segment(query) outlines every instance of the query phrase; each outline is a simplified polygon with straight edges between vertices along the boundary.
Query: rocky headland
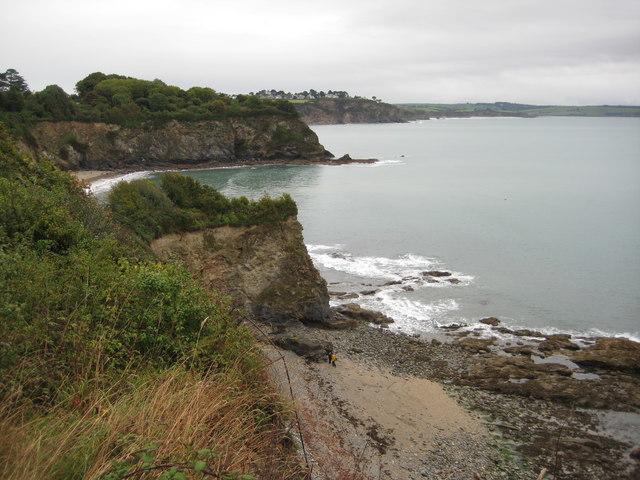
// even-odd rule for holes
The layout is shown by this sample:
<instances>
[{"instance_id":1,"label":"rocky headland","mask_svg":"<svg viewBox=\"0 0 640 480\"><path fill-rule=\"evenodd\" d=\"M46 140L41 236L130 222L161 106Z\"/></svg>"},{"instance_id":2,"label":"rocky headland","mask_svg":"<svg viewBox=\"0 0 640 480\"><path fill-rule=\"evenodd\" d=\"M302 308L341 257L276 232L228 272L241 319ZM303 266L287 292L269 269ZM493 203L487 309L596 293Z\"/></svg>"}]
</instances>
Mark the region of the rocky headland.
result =
<instances>
[{"instance_id":1,"label":"rocky headland","mask_svg":"<svg viewBox=\"0 0 640 480\"><path fill-rule=\"evenodd\" d=\"M369 293L331 292L313 265L304 245L301 226L294 217L279 225L236 228L225 227L162 237L151 246L162 257L177 255L209 287L231 295L262 326L257 333L277 364L280 357L287 359L300 400L302 436L308 436L310 452L323 478L366 478L533 479L546 469L554 479L633 479L640 474L639 428L640 424L640 344L621 338L575 338L568 335L548 335L528 330L510 330L497 318L482 319L488 329L473 331L462 325L447 325L439 336L412 336L388 331L394 320L379 313L359 307L358 297ZM417 397L434 394L429 386L411 379L438 383L475 418L469 431L437 424L436 417L449 411L430 412L428 404L414 406L414 419L401 390L418 388ZM332 466L320 459L339 451L350 452L350 465ZM450 272L425 272L423 278L406 281L455 281ZM406 412L397 418L378 407L386 402ZM334 371L326 361L328 351L338 352L338 366ZM377 399L369 405L362 393L370 391ZM329 309L330 294L341 305ZM409 424L414 424L415 434L405 434ZM332 437L337 443L332 453L328 446ZM282 368L274 366L276 377L283 374Z\"/></svg>"},{"instance_id":2,"label":"rocky headland","mask_svg":"<svg viewBox=\"0 0 640 480\"><path fill-rule=\"evenodd\" d=\"M328 98L294 104L302 120L311 125L366 123L400 123L421 118L427 118L419 112L372 100L356 98Z\"/></svg>"},{"instance_id":3,"label":"rocky headland","mask_svg":"<svg viewBox=\"0 0 640 480\"><path fill-rule=\"evenodd\" d=\"M237 304L248 311L261 321L276 325L283 325L300 322L322 324L330 320L329 298L326 283L315 268L306 250L302 236L302 227L295 217L291 217L282 223L244 227L219 227L196 232L166 235L152 242L151 247L162 259L177 255L195 276L199 278L207 288L220 291L231 296Z\"/></svg>"},{"instance_id":4,"label":"rocky headland","mask_svg":"<svg viewBox=\"0 0 640 480\"><path fill-rule=\"evenodd\" d=\"M204 166L213 167L234 164L299 162L326 162L334 157L319 142L317 136L306 124L295 118L257 116L246 118L234 118L224 121L183 122L175 120L157 124L149 123L134 127L130 127L114 124L65 121L35 123L29 130L30 144L24 146L38 158L47 158L66 170L128 170L167 166L176 167Z\"/></svg>"}]
</instances>

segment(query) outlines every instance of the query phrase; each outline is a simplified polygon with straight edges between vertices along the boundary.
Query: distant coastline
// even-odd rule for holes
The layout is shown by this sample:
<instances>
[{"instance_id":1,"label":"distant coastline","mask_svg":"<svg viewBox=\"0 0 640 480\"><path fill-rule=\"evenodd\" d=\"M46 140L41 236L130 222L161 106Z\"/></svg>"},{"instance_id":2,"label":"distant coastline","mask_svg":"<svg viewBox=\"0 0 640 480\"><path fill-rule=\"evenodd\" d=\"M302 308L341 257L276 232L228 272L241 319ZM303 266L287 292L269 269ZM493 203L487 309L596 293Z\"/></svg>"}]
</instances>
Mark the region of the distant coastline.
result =
<instances>
[{"instance_id":1,"label":"distant coastline","mask_svg":"<svg viewBox=\"0 0 640 480\"><path fill-rule=\"evenodd\" d=\"M430 118L457 118L480 117L523 117L527 118L543 116L576 116L599 117L640 117L640 106L619 106L605 105L583 106L549 105L535 105L504 102L497 102L493 103L466 103L450 104L428 103L411 103L395 104L396 107L412 112L417 117L424 116Z\"/></svg>"}]
</instances>

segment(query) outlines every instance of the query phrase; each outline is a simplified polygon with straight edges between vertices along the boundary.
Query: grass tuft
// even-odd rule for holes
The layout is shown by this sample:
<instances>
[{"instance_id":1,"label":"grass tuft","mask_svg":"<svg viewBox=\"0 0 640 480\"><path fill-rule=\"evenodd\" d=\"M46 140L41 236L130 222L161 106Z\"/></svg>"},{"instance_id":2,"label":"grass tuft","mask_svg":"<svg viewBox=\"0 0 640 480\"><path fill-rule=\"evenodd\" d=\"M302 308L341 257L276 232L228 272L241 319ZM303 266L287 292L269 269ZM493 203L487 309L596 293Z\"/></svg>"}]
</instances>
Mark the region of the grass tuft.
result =
<instances>
[{"instance_id":1,"label":"grass tuft","mask_svg":"<svg viewBox=\"0 0 640 480\"><path fill-rule=\"evenodd\" d=\"M0 409L0 477L7 480L28 478L51 479L107 479L138 478L182 478L176 474L181 473L187 478L210 478L214 477L276 479L305 478L305 472L295 451L287 449L283 425L289 412L265 383L249 390L236 372L218 372L205 375L177 367L146 376L131 376L121 379L124 392L114 397L107 392L95 392L89 398L57 405L47 414L29 418L19 409L11 408L11 398Z\"/></svg>"}]
</instances>

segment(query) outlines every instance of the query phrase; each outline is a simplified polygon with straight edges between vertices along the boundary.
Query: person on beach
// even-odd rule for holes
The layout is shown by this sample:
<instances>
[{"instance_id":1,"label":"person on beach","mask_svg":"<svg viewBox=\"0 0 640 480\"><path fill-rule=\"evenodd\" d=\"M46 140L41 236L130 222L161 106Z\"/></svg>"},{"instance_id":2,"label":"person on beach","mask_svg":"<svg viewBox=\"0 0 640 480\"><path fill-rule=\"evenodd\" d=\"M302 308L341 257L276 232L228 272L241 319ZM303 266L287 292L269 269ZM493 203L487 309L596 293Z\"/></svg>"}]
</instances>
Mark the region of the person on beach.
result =
<instances>
[{"instance_id":1,"label":"person on beach","mask_svg":"<svg viewBox=\"0 0 640 480\"><path fill-rule=\"evenodd\" d=\"M330 357L330 362L335 368L336 366L336 357L335 353L331 352Z\"/></svg>"}]
</instances>

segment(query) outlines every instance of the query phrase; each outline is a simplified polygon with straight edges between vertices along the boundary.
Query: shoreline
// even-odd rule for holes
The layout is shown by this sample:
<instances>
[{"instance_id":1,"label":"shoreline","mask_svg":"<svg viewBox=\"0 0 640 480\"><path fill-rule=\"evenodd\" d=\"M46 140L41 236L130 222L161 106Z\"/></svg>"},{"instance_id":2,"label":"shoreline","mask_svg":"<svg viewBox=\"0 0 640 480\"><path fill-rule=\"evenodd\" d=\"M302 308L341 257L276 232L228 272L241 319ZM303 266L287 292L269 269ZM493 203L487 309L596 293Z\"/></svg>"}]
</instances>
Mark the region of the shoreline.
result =
<instances>
[{"instance_id":1,"label":"shoreline","mask_svg":"<svg viewBox=\"0 0 640 480\"><path fill-rule=\"evenodd\" d=\"M640 415L637 403L640 399L640 382L637 375L597 368L601 379L571 380L561 365L551 363L540 366L520 355L469 349L469 345L443 342L393 332L361 323L353 330L328 330L300 325L285 327L285 335L314 342L330 342L338 355L336 370L324 362L315 363L285 351L287 363L294 362L292 381L304 384L302 390L317 393L305 396L297 403L309 418L319 419L306 425L312 436L327 431L344 431L350 424L377 425L391 447L409 454L400 458L374 452L375 442L368 436L369 462L361 465L362 479L378 478L378 466L404 465L405 476L386 475L379 478L430 478L470 479L475 471L482 480L508 478L512 480L531 480L544 469L564 480L581 480L585 478L616 479L633 479L640 473ZM469 435L454 440L455 429L438 430L434 425L439 419L421 416L442 399L437 393L424 394L428 405L400 399L389 385L405 387L418 379L438 384L457 404L441 414L458 418L458 407L464 407L478 429L477 436ZM414 435L408 443L401 431L416 425L422 433L437 431L439 445ZM341 442L351 448L352 460L363 447L361 430L360 443ZM526 382L511 377L510 366L521 368L520 374L529 377ZM404 421L385 421L385 411L396 411ZM608 405L608 390L622 390L622 396ZM344 387L340 368L349 368L350 386ZM526 386L529 382L538 392L508 387ZM372 402L363 401L362 394L371 396ZM492 376L497 371L507 375ZM314 404L313 399L325 399ZM549 351L552 360L556 353Z\"/></svg>"},{"instance_id":2,"label":"shoreline","mask_svg":"<svg viewBox=\"0 0 640 480\"><path fill-rule=\"evenodd\" d=\"M352 164L370 164L378 162L378 159L353 159L347 154L342 157L323 161L299 160L231 162L224 162L192 164L178 164L149 166L149 168L127 168L111 170L67 170L67 172L75 177L80 181L84 183L91 183L98 180L113 178L133 173L175 171L203 170L246 167L271 166L305 165L336 166Z\"/></svg>"},{"instance_id":3,"label":"shoreline","mask_svg":"<svg viewBox=\"0 0 640 480\"><path fill-rule=\"evenodd\" d=\"M310 363L291 352L275 350L272 346L262 345L263 352L268 360L270 377L285 398L293 397L300 424L298 442L305 444L306 461L312 468L311 480L341 480L345 478L370 479L432 478L471 478L472 472L488 472L492 463L491 458L496 447L482 422L456 403L439 384L425 379L396 376L387 368L367 364L346 354L340 356L335 367L326 362ZM286 363L287 375L283 373L282 362ZM294 431L298 430L293 423L290 427Z\"/></svg>"},{"instance_id":4,"label":"shoreline","mask_svg":"<svg viewBox=\"0 0 640 480\"><path fill-rule=\"evenodd\" d=\"M337 441L337 450L317 451L315 460L348 457L352 463L351 467L339 463L326 466L327 471L364 471L365 457L370 457L365 478L471 478L472 472L477 472L483 480L503 478L529 480L543 469L561 464L562 470L555 476L566 479L599 478L634 478L626 473L640 474L637 427L640 407L640 385L637 372L620 373L616 366L599 359L591 367L569 368L559 356L574 360L571 338L564 335L542 335L536 340L530 340L537 332L527 331L515 336L513 345L495 344L471 331L464 336L447 333L448 342L426 335L422 338L361 325L353 330L320 330L301 326L287 327L288 333L321 342L330 341L339 355L339 369L333 370L326 363L312 364L289 352L282 352L295 367L293 383L298 381L311 437L316 436L319 448ZM428 412L432 405L420 403L417 398L448 405L441 413L432 412L420 420L417 412ZM436 422L451 415L457 418L471 417L470 423L449 427ZM134 172L90 171L83 173L84 178L116 176ZM632 442L624 441L616 424L621 419L637 429L626 429ZM463 414L443 398L444 390L469 411ZM415 392L413 403L393 392ZM535 363L536 356L550 361ZM587 339L587 343L596 345L596 339ZM574 373L587 376L574 379ZM433 387L435 381L445 390ZM505 329L498 323L491 328ZM414 434L404 435L412 427ZM426 431L434 434L424 437Z\"/></svg>"},{"instance_id":5,"label":"shoreline","mask_svg":"<svg viewBox=\"0 0 640 480\"><path fill-rule=\"evenodd\" d=\"M67 172L77 178L81 183L88 184L99 181L117 178L127 175L168 171L187 171L266 166L311 165L319 165L336 166L348 164L367 164L379 162L379 159L352 159L347 155L340 158L321 162L308 161L275 163L262 161L254 162L230 162L223 165L201 164L179 164L158 166L152 169L144 169L132 168L112 170L68 170ZM596 334L576 332L568 330L558 330L554 327L545 327L541 329L534 327L518 327L514 329L507 328L503 325L499 326L484 325L483 338L497 337L496 342L502 344L517 341L522 341L522 336L512 336L514 330L519 332L528 331L535 333L537 338L542 338L555 334L567 334L579 342L588 341L599 336L611 338L625 338L635 342L640 342L632 332L600 332ZM461 332L454 335L467 336L478 336L477 327L481 327L476 323L443 325L437 330L424 333L425 338L445 340L452 337L451 333L459 329ZM330 291L331 300L347 303L338 293ZM364 283L361 288L371 288L373 287ZM398 334L407 334L401 330L397 330ZM336 285L329 285L330 288L336 288ZM359 299L355 298L352 301L357 303ZM385 285L379 285L375 288L380 288ZM549 331L539 331L549 329Z\"/></svg>"}]
</instances>

